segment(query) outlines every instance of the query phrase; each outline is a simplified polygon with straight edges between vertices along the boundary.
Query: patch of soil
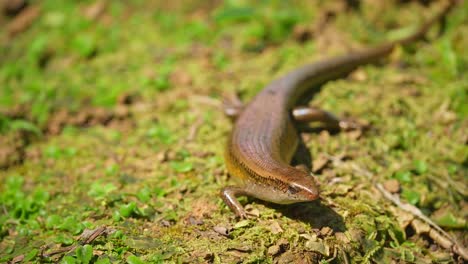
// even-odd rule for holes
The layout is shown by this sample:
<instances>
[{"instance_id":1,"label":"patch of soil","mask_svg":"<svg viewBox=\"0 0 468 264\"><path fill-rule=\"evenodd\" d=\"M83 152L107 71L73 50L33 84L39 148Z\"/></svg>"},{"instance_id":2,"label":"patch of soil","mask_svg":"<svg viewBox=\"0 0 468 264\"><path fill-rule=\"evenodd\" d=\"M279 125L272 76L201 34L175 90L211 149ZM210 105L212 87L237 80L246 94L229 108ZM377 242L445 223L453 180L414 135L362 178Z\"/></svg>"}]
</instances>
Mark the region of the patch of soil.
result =
<instances>
[{"instance_id":1,"label":"patch of soil","mask_svg":"<svg viewBox=\"0 0 468 264\"><path fill-rule=\"evenodd\" d=\"M2 13L8 16L14 16L18 14L28 5L28 1L24 0L3 0L1 1L0 1Z\"/></svg>"},{"instance_id":2,"label":"patch of soil","mask_svg":"<svg viewBox=\"0 0 468 264\"><path fill-rule=\"evenodd\" d=\"M95 21L99 19L105 12L107 8L108 4L108 2L104 0L99 0L84 7L82 13L86 18L92 21Z\"/></svg>"},{"instance_id":3,"label":"patch of soil","mask_svg":"<svg viewBox=\"0 0 468 264\"><path fill-rule=\"evenodd\" d=\"M34 6L29 6L25 8L17 15L15 17L7 26L7 30L8 34L12 37L18 34L27 30L39 16L40 14L40 7L36 5Z\"/></svg>"},{"instance_id":4,"label":"patch of soil","mask_svg":"<svg viewBox=\"0 0 468 264\"><path fill-rule=\"evenodd\" d=\"M2 115L8 118L13 119L27 119L26 114L30 111L28 106L24 104L18 104L11 107L5 108L0 108L0 115Z\"/></svg>"},{"instance_id":5,"label":"patch of soil","mask_svg":"<svg viewBox=\"0 0 468 264\"><path fill-rule=\"evenodd\" d=\"M41 128L46 136L51 136L59 134L65 126L88 127L101 125L122 131L126 131L134 127L134 122L132 118L131 106L136 100L135 96L124 94L118 98L118 104L112 109L107 109L100 107L91 107L93 106L83 107L77 112L73 112L67 109L59 109L52 113L46 125ZM5 169L17 164L22 163L24 159L30 156L25 154L25 148L33 139L33 135L24 131L20 130L9 132L0 136L0 169ZM24 105L18 105L0 112L0 114L12 119L21 119L30 120L28 114L30 111L28 107ZM36 156L33 152L31 158Z\"/></svg>"},{"instance_id":6,"label":"patch of soil","mask_svg":"<svg viewBox=\"0 0 468 264\"><path fill-rule=\"evenodd\" d=\"M134 102L135 98L130 95L123 95L118 100L118 105L112 109L107 109L100 107L89 106L81 108L78 112L74 112L67 109L61 109L52 114L45 129L46 134L51 135L56 135L60 133L65 126L89 127L99 125L107 126L121 130L126 130L134 126L130 109L130 105Z\"/></svg>"},{"instance_id":7,"label":"patch of soil","mask_svg":"<svg viewBox=\"0 0 468 264\"><path fill-rule=\"evenodd\" d=\"M296 25L293 30L293 37L296 41L300 43L304 43L311 39L313 35L312 29L306 25Z\"/></svg>"},{"instance_id":8,"label":"patch of soil","mask_svg":"<svg viewBox=\"0 0 468 264\"><path fill-rule=\"evenodd\" d=\"M16 164L18 164L22 162L24 158L25 151L24 151L26 144L26 139L25 134L19 131L14 131L0 137L0 169L4 169Z\"/></svg>"}]
</instances>

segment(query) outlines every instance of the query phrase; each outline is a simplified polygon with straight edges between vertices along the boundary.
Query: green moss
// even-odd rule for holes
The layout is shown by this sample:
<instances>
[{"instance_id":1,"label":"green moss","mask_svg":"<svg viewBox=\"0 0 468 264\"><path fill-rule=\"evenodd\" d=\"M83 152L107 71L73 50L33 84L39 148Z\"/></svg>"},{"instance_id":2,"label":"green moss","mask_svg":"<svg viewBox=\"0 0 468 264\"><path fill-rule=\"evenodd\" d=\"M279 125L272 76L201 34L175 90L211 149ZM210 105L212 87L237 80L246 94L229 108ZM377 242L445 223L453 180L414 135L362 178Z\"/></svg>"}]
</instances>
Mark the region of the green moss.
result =
<instances>
[{"instance_id":1,"label":"green moss","mask_svg":"<svg viewBox=\"0 0 468 264\"><path fill-rule=\"evenodd\" d=\"M315 159L321 154L345 157L343 166L328 164L318 178L321 183L323 203L283 206L261 203L253 199L240 198L258 218L237 221L218 196L222 187L233 183L225 173L223 154L230 123L219 110L223 93L238 91L244 101L250 100L271 80L305 63L343 52L348 43L376 43L406 34L419 19L414 14L426 9L416 4L388 5L384 14L376 18L371 4L363 4L362 12L336 12L307 43L298 43L292 34L295 25L315 25L336 7L326 1L315 6L304 0L293 4L282 1L264 2L228 1L212 6L204 1L190 1L182 6L164 6L163 1L108 2L102 16L94 20L83 15L90 1L43 1L41 15L28 30L2 44L0 51L0 112L7 113L17 107L25 107L20 116L0 114L0 133L26 133L28 146L20 150L23 162L0 171L0 249L0 263L24 255L24 262L103 263L181 263L185 262L244 263L267 263L300 260L325 263L342 263L344 254L353 262L389 262L399 259L408 262L435 262L449 255L444 249L429 250L426 240L399 225L399 211L379 197L371 183L393 178L399 181L402 199L419 207L438 224L454 233L467 232L462 209L465 194L460 188L466 180L466 127L468 78L464 74L468 64L467 47L466 3L451 14L443 36L394 52L389 64L362 67L355 77L328 83L312 103L341 115L345 114L371 122L371 130L358 136L348 133L334 135L310 134L305 141ZM47 134L48 121L61 109L77 114L92 106L129 111L129 117L114 117L111 121L86 128L69 122L58 135ZM61 247L78 244L78 234L102 225L113 231L66 254L41 259L43 246ZM376 176L371 180L353 165L370 171ZM280 253L268 254L277 245ZM130 95L132 102L121 102ZM395 61L405 65L397 68Z\"/></svg>"}]
</instances>

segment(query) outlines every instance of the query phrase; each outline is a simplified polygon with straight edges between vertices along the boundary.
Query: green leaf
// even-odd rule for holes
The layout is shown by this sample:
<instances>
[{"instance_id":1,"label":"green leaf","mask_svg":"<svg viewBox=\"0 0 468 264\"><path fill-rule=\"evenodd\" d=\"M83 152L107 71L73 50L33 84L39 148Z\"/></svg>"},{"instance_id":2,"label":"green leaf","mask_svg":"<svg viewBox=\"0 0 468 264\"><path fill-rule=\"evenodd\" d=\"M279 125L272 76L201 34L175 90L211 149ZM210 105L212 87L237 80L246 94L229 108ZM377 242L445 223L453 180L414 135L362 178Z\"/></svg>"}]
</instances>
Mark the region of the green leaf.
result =
<instances>
[{"instance_id":1,"label":"green leaf","mask_svg":"<svg viewBox=\"0 0 468 264\"><path fill-rule=\"evenodd\" d=\"M234 229L237 229L249 226L251 225L251 221L249 220L243 220L238 222L234 225Z\"/></svg>"},{"instance_id":2,"label":"green leaf","mask_svg":"<svg viewBox=\"0 0 468 264\"><path fill-rule=\"evenodd\" d=\"M61 157L63 153L61 149L56 146L52 145L50 146L48 146L45 150L45 156L47 157L56 159Z\"/></svg>"},{"instance_id":3,"label":"green leaf","mask_svg":"<svg viewBox=\"0 0 468 264\"><path fill-rule=\"evenodd\" d=\"M419 160L415 160L414 163L414 171L419 175L424 173L427 172L428 168L426 163L423 161Z\"/></svg>"},{"instance_id":4,"label":"green leaf","mask_svg":"<svg viewBox=\"0 0 468 264\"><path fill-rule=\"evenodd\" d=\"M63 264L74 264L79 263L74 257L70 256L65 256L61 261L60 263Z\"/></svg>"},{"instance_id":5,"label":"green leaf","mask_svg":"<svg viewBox=\"0 0 468 264\"><path fill-rule=\"evenodd\" d=\"M408 183L412 182L411 173L408 171L398 171L400 172L396 172L393 177L399 181L401 183Z\"/></svg>"},{"instance_id":6,"label":"green leaf","mask_svg":"<svg viewBox=\"0 0 468 264\"><path fill-rule=\"evenodd\" d=\"M114 210L112 217L115 222L117 222L121 220L122 218L122 216L118 210L116 210L115 212Z\"/></svg>"},{"instance_id":7,"label":"green leaf","mask_svg":"<svg viewBox=\"0 0 468 264\"><path fill-rule=\"evenodd\" d=\"M105 185L98 182L96 182L91 185L90 190L88 193L88 195L96 199L102 199L108 196L108 194L117 189L117 188L114 184L110 183L105 184Z\"/></svg>"},{"instance_id":8,"label":"green leaf","mask_svg":"<svg viewBox=\"0 0 468 264\"><path fill-rule=\"evenodd\" d=\"M100 258L94 263L97 264L109 264L111 263L109 259L110 258L104 257L106 258Z\"/></svg>"},{"instance_id":9,"label":"green leaf","mask_svg":"<svg viewBox=\"0 0 468 264\"><path fill-rule=\"evenodd\" d=\"M448 166L447 169L450 174L452 174L456 173L458 169L456 165L452 164Z\"/></svg>"},{"instance_id":10,"label":"green leaf","mask_svg":"<svg viewBox=\"0 0 468 264\"><path fill-rule=\"evenodd\" d=\"M228 65L229 61L228 57L222 52L219 51L215 53L212 59L213 61L213 63L217 68L222 69L226 67Z\"/></svg>"},{"instance_id":11,"label":"green leaf","mask_svg":"<svg viewBox=\"0 0 468 264\"><path fill-rule=\"evenodd\" d=\"M153 193L154 191L156 197L161 198L159 197L164 197L167 193L165 188L157 187L156 187L153 189Z\"/></svg>"},{"instance_id":12,"label":"green leaf","mask_svg":"<svg viewBox=\"0 0 468 264\"><path fill-rule=\"evenodd\" d=\"M415 259L415 258L414 254L410 251L405 249L402 249L401 252L401 260L402 260L413 263Z\"/></svg>"},{"instance_id":13,"label":"green leaf","mask_svg":"<svg viewBox=\"0 0 468 264\"><path fill-rule=\"evenodd\" d=\"M135 202L131 202L125 205L120 206L119 212L120 214L121 215L125 217L130 217L133 213L137 211L137 206Z\"/></svg>"},{"instance_id":14,"label":"green leaf","mask_svg":"<svg viewBox=\"0 0 468 264\"><path fill-rule=\"evenodd\" d=\"M59 229L62 230L68 231L75 235L80 233L83 231L84 227L82 223L77 221L73 216L68 216L70 217L66 217L59 226Z\"/></svg>"},{"instance_id":15,"label":"green leaf","mask_svg":"<svg viewBox=\"0 0 468 264\"><path fill-rule=\"evenodd\" d=\"M458 74L458 70L457 55L452 46L452 44L450 38L446 37L441 40L441 45L439 45L439 49L441 53L442 57L442 62L445 66L444 68L449 70L449 72L453 77L457 75Z\"/></svg>"},{"instance_id":16,"label":"green leaf","mask_svg":"<svg viewBox=\"0 0 468 264\"><path fill-rule=\"evenodd\" d=\"M47 229L51 229L58 228L60 225L62 221L62 218L60 216L56 215L51 215L47 217L46 222L46 227Z\"/></svg>"},{"instance_id":17,"label":"green leaf","mask_svg":"<svg viewBox=\"0 0 468 264\"><path fill-rule=\"evenodd\" d=\"M466 89L466 85L461 84L451 93L450 97L451 101L450 105L452 110L454 110L459 116L464 117L468 115L468 104L466 103L468 100L468 89Z\"/></svg>"},{"instance_id":18,"label":"green leaf","mask_svg":"<svg viewBox=\"0 0 468 264\"><path fill-rule=\"evenodd\" d=\"M146 263L139 258L133 255L130 255L127 259L127 263L130 264L144 264Z\"/></svg>"},{"instance_id":19,"label":"green leaf","mask_svg":"<svg viewBox=\"0 0 468 264\"><path fill-rule=\"evenodd\" d=\"M78 260L80 260L82 264L88 264L91 260L93 256L93 250L92 246L88 245L84 245L84 246L81 247L81 246L77 248L76 253Z\"/></svg>"},{"instance_id":20,"label":"green leaf","mask_svg":"<svg viewBox=\"0 0 468 264\"><path fill-rule=\"evenodd\" d=\"M226 22L234 22L245 21L254 19L256 14L255 9L248 7L231 7L227 6L229 7L225 7L219 11L215 14L214 18L217 23Z\"/></svg>"},{"instance_id":21,"label":"green leaf","mask_svg":"<svg viewBox=\"0 0 468 264\"><path fill-rule=\"evenodd\" d=\"M35 63L39 62L40 58L42 57L44 53L47 49L48 41L48 37L46 36L38 36L30 43L29 48L27 51L27 57L31 62Z\"/></svg>"},{"instance_id":22,"label":"green leaf","mask_svg":"<svg viewBox=\"0 0 468 264\"><path fill-rule=\"evenodd\" d=\"M40 188L37 188L33 194L32 198L35 203L41 205L45 205L48 200L49 200L50 196L48 192Z\"/></svg>"},{"instance_id":23,"label":"green leaf","mask_svg":"<svg viewBox=\"0 0 468 264\"><path fill-rule=\"evenodd\" d=\"M67 235L61 234L59 234L54 240L54 242L67 246L72 244L76 241L73 238Z\"/></svg>"},{"instance_id":24,"label":"green leaf","mask_svg":"<svg viewBox=\"0 0 468 264\"><path fill-rule=\"evenodd\" d=\"M450 212L447 212L447 213L441 216L436 218L435 220L437 224L443 227L454 228L462 228L466 227L466 220L465 220L462 218L458 218Z\"/></svg>"},{"instance_id":25,"label":"green leaf","mask_svg":"<svg viewBox=\"0 0 468 264\"><path fill-rule=\"evenodd\" d=\"M81 56L84 57L90 57L96 50L96 41L94 37L90 35L87 35L83 34L78 36L74 39L74 40L72 44L73 49Z\"/></svg>"},{"instance_id":26,"label":"green leaf","mask_svg":"<svg viewBox=\"0 0 468 264\"><path fill-rule=\"evenodd\" d=\"M146 187L142 189L137 193L137 197L140 201L144 202L148 202L151 198L151 191L147 188Z\"/></svg>"},{"instance_id":27,"label":"green leaf","mask_svg":"<svg viewBox=\"0 0 468 264\"><path fill-rule=\"evenodd\" d=\"M106 168L106 174L109 175L116 175L120 170L119 166L117 164L113 164L107 167Z\"/></svg>"},{"instance_id":28,"label":"green leaf","mask_svg":"<svg viewBox=\"0 0 468 264\"><path fill-rule=\"evenodd\" d=\"M147 131L147 135L148 137L157 139L160 142L165 144L169 144L174 143L175 139L172 133L169 129L162 125L158 124L159 125L154 126Z\"/></svg>"},{"instance_id":29,"label":"green leaf","mask_svg":"<svg viewBox=\"0 0 468 264\"><path fill-rule=\"evenodd\" d=\"M120 230L118 230L116 231L110 235L110 238L115 239L120 239L124 238L124 233Z\"/></svg>"},{"instance_id":30,"label":"green leaf","mask_svg":"<svg viewBox=\"0 0 468 264\"><path fill-rule=\"evenodd\" d=\"M24 258L23 263L29 262L30 261L34 259L37 255L39 251L38 249L33 249L27 253Z\"/></svg>"},{"instance_id":31,"label":"green leaf","mask_svg":"<svg viewBox=\"0 0 468 264\"><path fill-rule=\"evenodd\" d=\"M23 185L24 183L24 178L20 176L14 175L13 176L7 177L6 180L6 184L7 190L15 191L19 191Z\"/></svg>"},{"instance_id":32,"label":"green leaf","mask_svg":"<svg viewBox=\"0 0 468 264\"><path fill-rule=\"evenodd\" d=\"M154 79L152 83L153 83L156 90L161 91L165 91L165 90L169 89L170 85L169 78L169 76L164 74L160 74L157 78Z\"/></svg>"},{"instance_id":33,"label":"green leaf","mask_svg":"<svg viewBox=\"0 0 468 264\"><path fill-rule=\"evenodd\" d=\"M403 197L411 204L416 205L420 200L420 194L417 192L410 190L406 190L405 188L402 193L402 197Z\"/></svg>"},{"instance_id":34,"label":"green leaf","mask_svg":"<svg viewBox=\"0 0 468 264\"><path fill-rule=\"evenodd\" d=\"M34 133L35 134L39 136L43 135L39 127L34 124L30 122L25 120L21 120L17 119L10 122L9 125L12 130L21 130Z\"/></svg>"},{"instance_id":35,"label":"green leaf","mask_svg":"<svg viewBox=\"0 0 468 264\"><path fill-rule=\"evenodd\" d=\"M178 172L182 173L191 171L193 167L193 165L191 162L187 162L183 161L182 162L174 161L170 163L170 166L177 172Z\"/></svg>"},{"instance_id":36,"label":"green leaf","mask_svg":"<svg viewBox=\"0 0 468 264\"><path fill-rule=\"evenodd\" d=\"M73 156L76 155L77 151L78 152L76 148L72 147L69 147L64 149L64 153L69 156Z\"/></svg>"},{"instance_id":37,"label":"green leaf","mask_svg":"<svg viewBox=\"0 0 468 264\"><path fill-rule=\"evenodd\" d=\"M109 132L109 137L112 141L116 141L117 142L121 139L122 135L123 134L119 131L113 130Z\"/></svg>"},{"instance_id":38,"label":"green leaf","mask_svg":"<svg viewBox=\"0 0 468 264\"><path fill-rule=\"evenodd\" d=\"M176 154L177 158L184 159L190 157L190 155L191 155L189 151L185 149L182 149L176 152Z\"/></svg>"}]
</instances>

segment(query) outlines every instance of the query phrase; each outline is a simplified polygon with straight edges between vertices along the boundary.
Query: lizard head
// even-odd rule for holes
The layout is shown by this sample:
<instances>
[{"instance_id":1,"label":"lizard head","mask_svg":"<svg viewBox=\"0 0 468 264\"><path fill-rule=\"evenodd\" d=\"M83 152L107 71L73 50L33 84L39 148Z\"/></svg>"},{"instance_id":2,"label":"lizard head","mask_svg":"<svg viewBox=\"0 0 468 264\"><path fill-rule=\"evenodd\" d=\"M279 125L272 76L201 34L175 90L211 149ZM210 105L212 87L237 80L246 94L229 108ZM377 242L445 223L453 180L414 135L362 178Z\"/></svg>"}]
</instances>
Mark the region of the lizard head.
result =
<instances>
[{"instance_id":1,"label":"lizard head","mask_svg":"<svg viewBox=\"0 0 468 264\"><path fill-rule=\"evenodd\" d=\"M275 191L274 194L269 195L268 199L264 199L280 204L289 204L301 202L306 202L315 200L319 198L319 189L317 184L313 177L308 173L304 171L293 168L289 168L286 174L288 176L279 178L280 181L282 182Z\"/></svg>"},{"instance_id":2,"label":"lizard head","mask_svg":"<svg viewBox=\"0 0 468 264\"><path fill-rule=\"evenodd\" d=\"M319 195L319 189L315 181L312 176L308 175L304 175L301 177L295 177L294 181L291 181L288 185L287 192L286 190L286 195L291 203L302 202L312 201L318 199Z\"/></svg>"}]
</instances>

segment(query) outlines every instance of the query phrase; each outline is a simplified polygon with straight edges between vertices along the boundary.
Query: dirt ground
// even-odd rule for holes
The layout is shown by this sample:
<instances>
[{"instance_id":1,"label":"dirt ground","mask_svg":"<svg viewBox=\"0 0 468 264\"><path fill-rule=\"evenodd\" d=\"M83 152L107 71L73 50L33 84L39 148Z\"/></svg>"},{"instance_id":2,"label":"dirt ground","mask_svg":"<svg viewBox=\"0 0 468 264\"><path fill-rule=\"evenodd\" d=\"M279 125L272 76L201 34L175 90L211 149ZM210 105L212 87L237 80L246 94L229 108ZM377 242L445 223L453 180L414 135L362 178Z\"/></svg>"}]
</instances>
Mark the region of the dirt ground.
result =
<instances>
[{"instance_id":1,"label":"dirt ground","mask_svg":"<svg viewBox=\"0 0 468 264\"><path fill-rule=\"evenodd\" d=\"M220 188L233 182L226 171L223 159L224 145L232 125L222 110L223 96L235 93L246 103L272 80L301 65L405 36L442 7L444 1L200 1L51 1L0 1L0 53L0 262L17 263L331 263L463 263L468 243L467 229L468 83L467 71L468 63L468 2L460 1L441 26L434 27L426 40L406 47L399 47L382 63L359 68L347 78L327 83L310 104L369 125L368 129L332 134L326 131L301 134L312 157L311 167L320 184L321 201L291 205L276 205L245 197L239 200L254 217L238 220L219 197Z\"/></svg>"}]
</instances>

